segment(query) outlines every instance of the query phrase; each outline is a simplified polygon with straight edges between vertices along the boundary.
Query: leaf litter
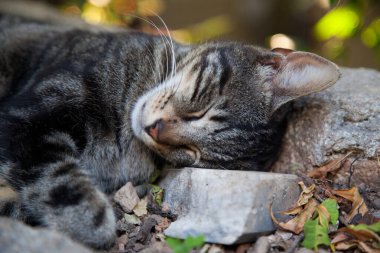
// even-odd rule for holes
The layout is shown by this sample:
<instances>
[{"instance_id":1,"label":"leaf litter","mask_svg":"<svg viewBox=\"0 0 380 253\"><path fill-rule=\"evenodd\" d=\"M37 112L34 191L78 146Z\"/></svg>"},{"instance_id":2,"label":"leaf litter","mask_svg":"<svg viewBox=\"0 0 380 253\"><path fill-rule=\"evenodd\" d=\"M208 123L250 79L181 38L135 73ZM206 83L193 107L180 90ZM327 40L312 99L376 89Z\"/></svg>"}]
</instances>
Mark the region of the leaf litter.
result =
<instances>
[{"instance_id":1,"label":"leaf litter","mask_svg":"<svg viewBox=\"0 0 380 253\"><path fill-rule=\"evenodd\" d=\"M274 223L281 229L292 232L295 234L303 234L304 238L301 244L304 247L316 251L320 248L329 249L333 252L338 251L348 251L356 249L362 252L375 253L380 253L380 220L371 214L366 204L357 187L336 190L329 187L322 189L317 193L318 186L313 183L308 186L303 182L299 182L302 191L296 204L289 210L280 212L294 217L287 221L277 221L271 210L271 215ZM317 172L309 173L309 177L318 175L318 180L326 180L327 173L336 168L335 164L341 163L344 159L340 158L335 160L324 166L315 170ZM347 202L351 203L349 210L344 210L338 205L347 203ZM371 221L371 224L355 224L354 219L359 216L359 222ZM326 193L324 197L320 192Z\"/></svg>"},{"instance_id":2,"label":"leaf litter","mask_svg":"<svg viewBox=\"0 0 380 253\"><path fill-rule=\"evenodd\" d=\"M355 186L347 189L334 189L331 182L328 178L336 173L351 153L347 153L344 157L336 159L308 173L308 177L300 176L303 180L298 183L301 189L300 197L291 209L278 212L291 217L288 221L277 220L270 207L270 212L274 223L278 226L278 230L270 235L261 237L254 243L248 243L239 245L229 246L205 243L201 248L201 239L194 245L192 238L185 240L169 240L172 248L168 248L168 241L163 232L175 218L170 212L163 202L163 189L150 184L150 199L145 198L138 203L131 213L125 214L122 219L127 226L133 226L134 230L129 230L124 234L125 228L121 227L121 238L128 236L128 242L119 249L113 252L139 252L143 249L154 249L146 252L179 252L226 253L237 252L241 253L280 252L307 252L305 248L321 252L340 252L349 253L353 252L380 253L380 220L366 204L360 193L359 188ZM141 231L144 227L148 228L153 235L143 237L146 242L141 242ZM198 250L193 249L198 246ZM120 249L124 247L124 251Z\"/></svg>"}]
</instances>

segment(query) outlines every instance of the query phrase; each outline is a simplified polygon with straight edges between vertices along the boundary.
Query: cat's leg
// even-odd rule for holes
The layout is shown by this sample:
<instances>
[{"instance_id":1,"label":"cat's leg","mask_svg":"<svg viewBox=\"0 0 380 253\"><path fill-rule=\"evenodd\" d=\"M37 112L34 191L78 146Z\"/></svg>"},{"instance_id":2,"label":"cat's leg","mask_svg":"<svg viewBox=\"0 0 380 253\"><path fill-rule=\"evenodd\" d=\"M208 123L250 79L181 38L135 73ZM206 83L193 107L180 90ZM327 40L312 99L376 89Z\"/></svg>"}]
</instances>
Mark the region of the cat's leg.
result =
<instances>
[{"instance_id":1,"label":"cat's leg","mask_svg":"<svg viewBox=\"0 0 380 253\"><path fill-rule=\"evenodd\" d=\"M95 187L81 168L76 153L77 153L75 145L68 135L61 133L56 133L49 136L40 138L33 146L23 147L27 153L19 153L19 160L9 167L5 175L11 185L18 193L21 206L21 215L27 223L44 226L63 232L78 241L95 248L107 248L113 245L115 237L115 217L111 206L106 196Z\"/></svg>"}]
</instances>

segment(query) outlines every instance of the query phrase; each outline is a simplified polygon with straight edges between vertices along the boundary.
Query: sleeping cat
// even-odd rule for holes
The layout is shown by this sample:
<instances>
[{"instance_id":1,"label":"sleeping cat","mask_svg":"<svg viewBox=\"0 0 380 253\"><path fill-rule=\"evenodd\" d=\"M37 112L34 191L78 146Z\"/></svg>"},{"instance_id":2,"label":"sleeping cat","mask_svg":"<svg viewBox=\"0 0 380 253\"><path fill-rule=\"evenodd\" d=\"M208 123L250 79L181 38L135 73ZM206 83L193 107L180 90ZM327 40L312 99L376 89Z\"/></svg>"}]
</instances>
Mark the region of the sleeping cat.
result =
<instances>
[{"instance_id":1,"label":"sleeping cat","mask_svg":"<svg viewBox=\"0 0 380 253\"><path fill-rule=\"evenodd\" d=\"M129 31L87 30L30 20L0 13L0 174L19 195L18 200L6 203L0 210L2 214L20 219L30 224L44 226L64 232L73 238L94 248L103 248L112 244L115 236L115 217L105 194L116 190L130 180L135 186L144 185L154 170L170 166L180 167L189 166L205 168L266 170L272 161L278 149L283 129L285 110L282 105L298 97L322 90L334 84L340 75L336 65L314 54L281 49L269 50L232 42L217 42L188 46L173 42L168 38Z\"/></svg>"}]
</instances>

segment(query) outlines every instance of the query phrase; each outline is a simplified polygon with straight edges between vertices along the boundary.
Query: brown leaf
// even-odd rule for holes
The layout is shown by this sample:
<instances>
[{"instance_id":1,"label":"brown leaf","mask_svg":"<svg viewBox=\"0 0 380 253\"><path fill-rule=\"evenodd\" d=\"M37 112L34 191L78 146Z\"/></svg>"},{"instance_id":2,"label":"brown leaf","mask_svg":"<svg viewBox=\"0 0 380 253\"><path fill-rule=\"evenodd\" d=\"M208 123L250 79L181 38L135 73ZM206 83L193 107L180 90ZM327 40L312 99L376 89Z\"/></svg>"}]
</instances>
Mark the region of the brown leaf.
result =
<instances>
[{"instance_id":1,"label":"brown leaf","mask_svg":"<svg viewBox=\"0 0 380 253\"><path fill-rule=\"evenodd\" d=\"M302 191L297 202L297 206L302 206L308 203L309 201L313 196L313 195L315 188L315 184L310 185L309 187L305 186L305 184L301 181L299 182L298 183L302 190Z\"/></svg>"},{"instance_id":2,"label":"brown leaf","mask_svg":"<svg viewBox=\"0 0 380 253\"><path fill-rule=\"evenodd\" d=\"M368 241L373 240L379 242L380 242L380 237L374 232L369 230L365 230L363 229L359 230L348 227L343 227L338 230L338 232L344 232L349 234L353 236L357 239L361 241Z\"/></svg>"},{"instance_id":3,"label":"brown leaf","mask_svg":"<svg viewBox=\"0 0 380 253\"><path fill-rule=\"evenodd\" d=\"M370 253L380 253L380 250L379 249L375 249L369 246L365 243L360 241L358 241L359 247L363 252Z\"/></svg>"},{"instance_id":4,"label":"brown leaf","mask_svg":"<svg viewBox=\"0 0 380 253\"><path fill-rule=\"evenodd\" d=\"M364 201L359 192L357 187L354 187L348 190L332 190L332 193L336 195L340 196L352 202L352 207L350 212L347 216L346 219L350 222L351 222L355 215L360 214L363 216L368 212L368 209Z\"/></svg>"},{"instance_id":5,"label":"brown leaf","mask_svg":"<svg viewBox=\"0 0 380 253\"><path fill-rule=\"evenodd\" d=\"M310 219L315 211L318 204L318 202L313 198L311 198L302 211L294 218L286 222L287 223L277 221L277 220L274 216L271 207L271 215L272 219L274 222L276 224L281 228L292 232L298 234L303 231L303 228L306 221Z\"/></svg>"},{"instance_id":6,"label":"brown leaf","mask_svg":"<svg viewBox=\"0 0 380 253\"><path fill-rule=\"evenodd\" d=\"M359 248L362 252L369 253L380 253L380 250L371 247L365 243L361 241L356 240L352 240L350 241L337 243L334 247L337 250L347 250L355 247L359 247Z\"/></svg>"},{"instance_id":7,"label":"brown leaf","mask_svg":"<svg viewBox=\"0 0 380 253\"><path fill-rule=\"evenodd\" d=\"M308 173L308 176L312 178L318 178L318 179L326 177L327 173L335 171L339 169L348 156L352 154L352 152L349 152L348 154L343 157L335 159L332 161L321 167L317 168L313 170Z\"/></svg>"},{"instance_id":8,"label":"brown leaf","mask_svg":"<svg viewBox=\"0 0 380 253\"><path fill-rule=\"evenodd\" d=\"M355 242L350 241L348 242L340 242L334 245L334 248L337 250L347 250L352 248L357 247L357 243Z\"/></svg>"},{"instance_id":9,"label":"brown leaf","mask_svg":"<svg viewBox=\"0 0 380 253\"><path fill-rule=\"evenodd\" d=\"M331 244L336 244L347 240L351 238L352 237L350 237L346 234L342 232L338 232L340 233L337 233L331 241Z\"/></svg>"},{"instance_id":10,"label":"brown leaf","mask_svg":"<svg viewBox=\"0 0 380 253\"><path fill-rule=\"evenodd\" d=\"M328 211L324 205L320 204L317 207L318 217L319 223L323 226L328 228L328 223L330 220L330 215Z\"/></svg>"},{"instance_id":11,"label":"brown leaf","mask_svg":"<svg viewBox=\"0 0 380 253\"><path fill-rule=\"evenodd\" d=\"M297 206L293 208L286 211L281 212L281 214L288 215L295 215L300 213L303 209L303 207L301 206Z\"/></svg>"}]
</instances>

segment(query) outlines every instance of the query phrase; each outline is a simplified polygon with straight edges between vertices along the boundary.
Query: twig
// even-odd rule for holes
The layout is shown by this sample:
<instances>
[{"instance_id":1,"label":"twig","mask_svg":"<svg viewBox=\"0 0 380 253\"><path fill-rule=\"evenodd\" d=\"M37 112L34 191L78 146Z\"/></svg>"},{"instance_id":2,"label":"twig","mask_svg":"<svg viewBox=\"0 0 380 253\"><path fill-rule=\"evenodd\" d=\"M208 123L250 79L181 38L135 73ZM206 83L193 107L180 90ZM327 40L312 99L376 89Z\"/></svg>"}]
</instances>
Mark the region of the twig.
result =
<instances>
[{"instance_id":1,"label":"twig","mask_svg":"<svg viewBox=\"0 0 380 253\"><path fill-rule=\"evenodd\" d=\"M348 187L352 188L351 187L351 179L353 175L354 171L353 170L353 166L356 161L358 161L359 157L356 157L352 162L350 166L349 173L348 183Z\"/></svg>"},{"instance_id":2,"label":"twig","mask_svg":"<svg viewBox=\"0 0 380 253\"><path fill-rule=\"evenodd\" d=\"M285 253L293 253L295 250L299 245L298 245L300 241L304 238L304 234L302 232L300 235L296 237L294 241L292 243L291 247L286 250Z\"/></svg>"}]
</instances>

